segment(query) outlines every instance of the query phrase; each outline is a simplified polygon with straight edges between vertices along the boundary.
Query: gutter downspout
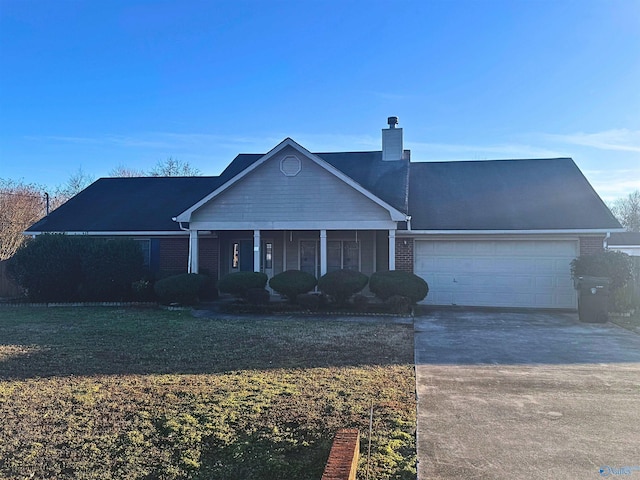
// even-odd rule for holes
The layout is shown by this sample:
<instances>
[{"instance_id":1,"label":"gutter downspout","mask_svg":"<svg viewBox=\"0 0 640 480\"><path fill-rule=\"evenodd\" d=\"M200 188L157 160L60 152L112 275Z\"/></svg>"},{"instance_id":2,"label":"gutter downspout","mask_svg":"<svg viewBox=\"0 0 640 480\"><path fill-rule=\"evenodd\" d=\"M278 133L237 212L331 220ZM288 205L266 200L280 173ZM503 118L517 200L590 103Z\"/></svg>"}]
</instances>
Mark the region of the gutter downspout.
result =
<instances>
[{"instance_id":1,"label":"gutter downspout","mask_svg":"<svg viewBox=\"0 0 640 480\"><path fill-rule=\"evenodd\" d=\"M609 232L607 232L605 237L603 241L603 249L606 251L608 247L608 240L610 237L611 233Z\"/></svg>"},{"instance_id":2,"label":"gutter downspout","mask_svg":"<svg viewBox=\"0 0 640 480\"><path fill-rule=\"evenodd\" d=\"M412 230L411 225L411 219L412 219L411 215L408 215L406 216L407 230L410 231Z\"/></svg>"},{"instance_id":3,"label":"gutter downspout","mask_svg":"<svg viewBox=\"0 0 640 480\"><path fill-rule=\"evenodd\" d=\"M187 273L191 273L192 258L191 243L190 241L189 244L188 254L188 258ZM177 217L173 217L172 219L173 221L178 223L180 230L185 231L191 231L187 228L183 227L182 222L177 222Z\"/></svg>"}]
</instances>

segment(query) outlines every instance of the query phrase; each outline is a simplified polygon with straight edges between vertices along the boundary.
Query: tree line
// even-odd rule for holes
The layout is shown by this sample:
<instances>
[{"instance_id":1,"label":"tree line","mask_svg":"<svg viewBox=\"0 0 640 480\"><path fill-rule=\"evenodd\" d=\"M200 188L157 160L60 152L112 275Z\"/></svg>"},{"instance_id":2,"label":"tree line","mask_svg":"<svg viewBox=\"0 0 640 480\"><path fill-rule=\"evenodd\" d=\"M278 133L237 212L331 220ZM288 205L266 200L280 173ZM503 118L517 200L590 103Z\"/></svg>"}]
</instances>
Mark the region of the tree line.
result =
<instances>
[{"instance_id":1,"label":"tree line","mask_svg":"<svg viewBox=\"0 0 640 480\"><path fill-rule=\"evenodd\" d=\"M51 188L19 180L0 178L0 261L11 258L24 241L25 237L22 232L34 223L61 205L91 184L96 179L79 168L64 184ZM147 171L139 170L120 165L110 171L108 176L113 177L178 176L198 176L203 174L189 163L170 157L163 161L159 161L154 167Z\"/></svg>"}]
</instances>

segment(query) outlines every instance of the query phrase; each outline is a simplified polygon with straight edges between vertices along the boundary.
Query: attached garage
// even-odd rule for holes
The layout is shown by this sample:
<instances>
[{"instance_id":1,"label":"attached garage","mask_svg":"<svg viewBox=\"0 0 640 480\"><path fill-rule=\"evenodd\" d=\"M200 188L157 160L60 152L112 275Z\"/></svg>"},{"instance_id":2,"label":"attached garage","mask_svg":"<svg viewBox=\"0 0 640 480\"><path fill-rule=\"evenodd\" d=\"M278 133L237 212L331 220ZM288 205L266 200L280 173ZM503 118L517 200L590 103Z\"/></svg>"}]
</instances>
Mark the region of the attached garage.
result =
<instances>
[{"instance_id":1,"label":"attached garage","mask_svg":"<svg viewBox=\"0 0 640 480\"><path fill-rule=\"evenodd\" d=\"M483 239L479 240L415 240L414 251L414 272L428 282L430 291L424 303L438 305L484 306L571 309L577 308L577 296L571 276L570 262L578 256L579 243L575 240L546 240Z\"/></svg>"}]
</instances>

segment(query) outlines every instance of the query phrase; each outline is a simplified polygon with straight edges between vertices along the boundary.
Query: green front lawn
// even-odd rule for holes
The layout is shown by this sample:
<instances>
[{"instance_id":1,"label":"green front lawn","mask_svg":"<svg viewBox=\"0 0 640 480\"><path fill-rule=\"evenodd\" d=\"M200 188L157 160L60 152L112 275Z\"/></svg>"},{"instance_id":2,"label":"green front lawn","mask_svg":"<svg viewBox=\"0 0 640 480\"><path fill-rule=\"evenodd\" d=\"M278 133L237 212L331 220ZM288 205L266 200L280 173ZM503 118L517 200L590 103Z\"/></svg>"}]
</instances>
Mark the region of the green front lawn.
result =
<instances>
[{"instance_id":1,"label":"green front lawn","mask_svg":"<svg viewBox=\"0 0 640 480\"><path fill-rule=\"evenodd\" d=\"M610 321L622 327L640 334L640 309L636 309L633 314L628 317L615 315L610 315Z\"/></svg>"},{"instance_id":2,"label":"green front lawn","mask_svg":"<svg viewBox=\"0 0 640 480\"><path fill-rule=\"evenodd\" d=\"M298 319L211 320L191 317L190 312L149 309L89 308L0 308L0 313L0 478L113 479L320 479L334 434L340 427L358 428L362 435L361 479L365 472L370 405L374 407L374 432L372 438L371 479L415 479L415 382L413 366L413 335L411 326Z\"/></svg>"}]
</instances>

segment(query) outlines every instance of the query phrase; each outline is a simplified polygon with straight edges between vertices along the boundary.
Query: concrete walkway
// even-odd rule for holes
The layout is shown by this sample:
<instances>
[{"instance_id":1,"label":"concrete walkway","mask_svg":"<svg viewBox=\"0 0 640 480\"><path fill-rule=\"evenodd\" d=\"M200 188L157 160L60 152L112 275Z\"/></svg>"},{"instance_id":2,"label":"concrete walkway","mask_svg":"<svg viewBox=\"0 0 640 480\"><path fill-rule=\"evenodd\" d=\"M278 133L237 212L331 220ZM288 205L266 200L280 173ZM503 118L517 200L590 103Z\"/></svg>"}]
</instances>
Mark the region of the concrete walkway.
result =
<instances>
[{"instance_id":1,"label":"concrete walkway","mask_svg":"<svg viewBox=\"0 0 640 480\"><path fill-rule=\"evenodd\" d=\"M466 312L457 310L436 312L415 319L415 350L418 404L418 480L454 479L525 479L542 478L583 479L622 476L640 479L640 336L610 324L602 325L581 324L575 314Z\"/></svg>"}]
</instances>

